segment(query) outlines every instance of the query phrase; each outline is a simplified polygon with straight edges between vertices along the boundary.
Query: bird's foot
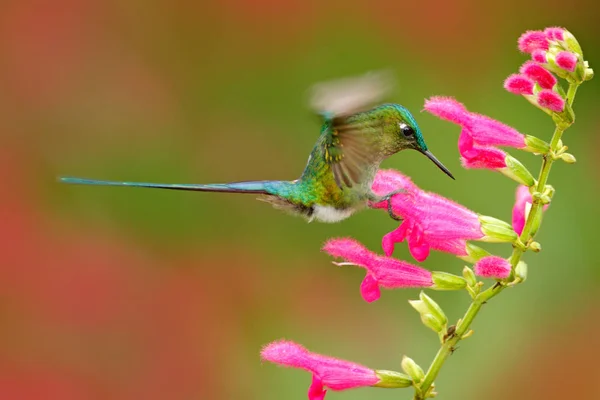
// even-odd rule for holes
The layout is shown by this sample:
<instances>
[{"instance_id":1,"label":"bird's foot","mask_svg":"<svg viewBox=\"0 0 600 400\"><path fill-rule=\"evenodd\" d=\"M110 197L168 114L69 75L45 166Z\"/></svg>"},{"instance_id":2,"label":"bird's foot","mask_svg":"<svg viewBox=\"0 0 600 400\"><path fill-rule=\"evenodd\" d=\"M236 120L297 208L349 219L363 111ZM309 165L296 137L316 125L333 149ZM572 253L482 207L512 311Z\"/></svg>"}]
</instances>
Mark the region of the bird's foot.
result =
<instances>
[{"instance_id":1,"label":"bird's foot","mask_svg":"<svg viewBox=\"0 0 600 400\"><path fill-rule=\"evenodd\" d=\"M391 201L392 197L397 194L403 193L407 193L407 191L403 189L399 189L389 193L385 195L378 199L379 201L383 201L387 202L387 209L389 216L393 219L397 221L403 221L403 218L402 218L398 216L394 213Z\"/></svg>"}]
</instances>

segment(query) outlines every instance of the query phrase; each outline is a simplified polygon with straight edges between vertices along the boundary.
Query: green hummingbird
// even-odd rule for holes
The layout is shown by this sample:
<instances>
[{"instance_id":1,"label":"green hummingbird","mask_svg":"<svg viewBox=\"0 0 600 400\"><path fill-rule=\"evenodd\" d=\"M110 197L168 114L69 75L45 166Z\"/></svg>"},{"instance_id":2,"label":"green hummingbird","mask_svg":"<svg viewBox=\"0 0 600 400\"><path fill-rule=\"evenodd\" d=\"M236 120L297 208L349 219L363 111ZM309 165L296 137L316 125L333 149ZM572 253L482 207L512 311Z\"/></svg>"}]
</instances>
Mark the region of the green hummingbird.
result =
<instances>
[{"instance_id":1,"label":"green hummingbird","mask_svg":"<svg viewBox=\"0 0 600 400\"><path fill-rule=\"evenodd\" d=\"M388 201L388 212L392 218L399 219L392 213L390 199L394 192L384 196L377 196L370 190L377 171L382 161L392 155L405 149L417 150L426 156L450 177L454 179L450 171L428 150L419 127L411 113L400 104L388 103L364 109L389 90L389 82L380 75L369 75L351 80L337 81L333 84L322 84L314 90L313 105L318 108L322 118L321 132L300 178L289 181L269 180L206 184L173 184L95 180L71 177L60 177L61 182L75 184L122 186L212 192L259 194L259 199L270 203L275 207L306 218L310 221L337 222L347 218L366 206L368 202Z\"/></svg>"}]
</instances>

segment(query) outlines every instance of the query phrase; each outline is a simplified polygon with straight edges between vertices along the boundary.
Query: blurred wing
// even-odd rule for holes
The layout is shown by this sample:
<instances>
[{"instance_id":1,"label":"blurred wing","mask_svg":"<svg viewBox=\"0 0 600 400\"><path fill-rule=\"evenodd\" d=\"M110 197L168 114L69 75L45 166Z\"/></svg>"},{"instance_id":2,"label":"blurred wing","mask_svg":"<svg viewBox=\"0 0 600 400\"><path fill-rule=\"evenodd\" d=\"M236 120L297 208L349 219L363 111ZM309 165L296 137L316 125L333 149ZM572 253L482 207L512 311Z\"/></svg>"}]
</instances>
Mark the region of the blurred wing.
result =
<instances>
[{"instance_id":1,"label":"blurred wing","mask_svg":"<svg viewBox=\"0 0 600 400\"><path fill-rule=\"evenodd\" d=\"M341 189L345 187L350 188L363 182L378 159L378 154L374 145L375 141L376 129L381 129L379 121L357 122L348 122L343 118L334 118L324 133L323 152L326 161L330 166L337 186Z\"/></svg>"},{"instance_id":2,"label":"blurred wing","mask_svg":"<svg viewBox=\"0 0 600 400\"><path fill-rule=\"evenodd\" d=\"M387 70L370 72L362 76L342 79L333 81L316 84L312 88L310 102L311 108L320 114L330 118L349 115L366 110L380 103L387 97L394 85L393 73Z\"/></svg>"}]
</instances>

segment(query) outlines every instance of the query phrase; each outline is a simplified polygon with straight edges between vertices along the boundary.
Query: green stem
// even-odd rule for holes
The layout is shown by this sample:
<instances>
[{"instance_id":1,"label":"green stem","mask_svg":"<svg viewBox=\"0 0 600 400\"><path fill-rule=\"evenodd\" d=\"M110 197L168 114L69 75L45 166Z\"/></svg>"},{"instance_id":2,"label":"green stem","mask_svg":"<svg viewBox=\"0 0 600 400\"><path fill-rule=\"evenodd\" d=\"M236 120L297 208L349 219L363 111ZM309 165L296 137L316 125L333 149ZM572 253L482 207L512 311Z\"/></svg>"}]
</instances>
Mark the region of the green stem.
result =
<instances>
[{"instance_id":1,"label":"green stem","mask_svg":"<svg viewBox=\"0 0 600 400\"><path fill-rule=\"evenodd\" d=\"M445 341L439 349L415 395L413 400L423 400L427 398L434 382L447 358L452 354L464 334L466 334L471 324L481 309L482 305L497 295L507 287L505 282L503 283L497 283L475 297L462 319L458 323L454 335ZM544 155L536 187L536 191L542 193L546 186L548 180L551 167L554 160L551 155L558 150L558 144L565 129L562 129L557 126L555 130L550 144L551 148L550 152ZM521 243L528 243L532 236L532 229L535 217L543 206L539 198L534 198L532 206L520 237ZM510 259L513 273L509 279L514 279L514 271L521 258L525 250L519 246L514 246ZM578 84L570 84L567 95L567 103L571 106L574 100Z\"/></svg>"}]
</instances>

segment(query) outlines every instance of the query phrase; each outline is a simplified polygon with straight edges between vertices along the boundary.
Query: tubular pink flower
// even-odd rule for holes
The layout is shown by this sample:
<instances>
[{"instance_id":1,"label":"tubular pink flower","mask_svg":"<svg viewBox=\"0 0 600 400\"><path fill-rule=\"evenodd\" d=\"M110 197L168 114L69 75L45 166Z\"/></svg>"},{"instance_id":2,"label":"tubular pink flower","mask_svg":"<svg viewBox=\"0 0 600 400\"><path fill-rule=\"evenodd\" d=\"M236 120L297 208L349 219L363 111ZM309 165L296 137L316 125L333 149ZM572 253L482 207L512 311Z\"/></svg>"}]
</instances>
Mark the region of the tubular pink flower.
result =
<instances>
[{"instance_id":1,"label":"tubular pink flower","mask_svg":"<svg viewBox=\"0 0 600 400\"><path fill-rule=\"evenodd\" d=\"M516 191L516 200L512 212L512 226L515 232L520 235L524 227L528 214L533 202L531 192L530 194L529 188L521 184ZM546 204L543 208L544 212L548 207Z\"/></svg>"},{"instance_id":2,"label":"tubular pink flower","mask_svg":"<svg viewBox=\"0 0 600 400\"><path fill-rule=\"evenodd\" d=\"M505 259L497 256L488 256L481 259L475 263L474 267L474 271L476 275L487 278L503 279L507 278L510 274L511 270L511 266L509 262Z\"/></svg>"},{"instance_id":3,"label":"tubular pink flower","mask_svg":"<svg viewBox=\"0 0 600 400\"><path fill-rule=\"evenodd\" d=\"M398 228L383 237L382 246L386 255L392 255L394 248L394 244L406 240L411 254L417 261L422 262L427 258L431 249L445 252L461 256L467 256L466 241L478 239L484 237L477 214L458 204L437 194L424 191L419 188L408 178L397 171L389 170L383 170L377 172L372 188L373 192L377 195L382 196L399 189L403 189L407 192L394 195L391 201L393 212L404 220ZM372 207L387 209L387 202L383 201L372 205ZM398 185L392 187L388 182L393 182L393 175Z\"/></svg>"},{"instance_id":4,"label":"tubular pink flower","mask_svg":"<svg viewBox=\"0 0 600 400\"><path fill-rule=\"evenodd\" d=\"M564 33L565 29L560 27L549 27L544 30L544 33L549 40L562 41L564 40Z\"/></svg>"},{"instance_id":5,"label":"tubular pink flower","mask_svg":"<svg viewBox=\"0 0 600 400\"><path fill-rule=\"evenodd\" d=\"M261 359L284 366L303 369L312 373L313 377L308 393L308 400L323 400L326 393L325 387L335 390L342 390L375 385L380 381L374 370L358 364L310 352L302 346L293 342L281 340L266 345L261 352Z\"/></svg>"},{"instance_id":6,"label":"tubular pink flower","mask_svg":"<svg viewBox=\"0 0 600 400\"><path fill-rule=\"evenodd\" d=\"M477 147L477 155L468 158L463 156L461 162L464 168L473 169L489 169L493 170L507 167L506 161L505 161L507 154L501 150L493 147Z\"/></svg>"},{"instance_id":7,"label":"tubular pink flower","mask_svg":"<svg viewBox=\"0 0 600 400\"><path fill-rule=\"evenodd\" d=\"M433 97L425 101L424 109L440 118L453 122L463 127L463 131L471 137L476 145L487 146L504 146L518 148L522 148L526 147L525 140L525 136L513 128L489 117L468 111L463 105L452 98L446 97Z\"/></svg>"},{"instance_id":8,"label":"tubular pink flower","mask_svg":"<svg viewBox=\"0 0 600 400\"><path fill-rule=\"evenodd\" d=\"M521 95L532 95L535 83L533 80L526 76L521 74L512 74L505 80L504 84L504 88L508 91L514 94Z\"/></svg>"},{"instance_id":9,"label":"tubular pink flower","mask_svg":"<svg viewBox=\"0 0 600 400\"><path fill-rule=\"evenodd\" d=\"M323 247L324 251L335 257L343 258L347 263L365 268L367 272L366 276L363 281L360 288L363 299L368 302L372 302L380 298L380 287L391 289L398 288L428 287L433 286L432 273L427 270L404 261L378 255L370 251L353 239L346 238L330 239Z\"/></svg>"},{"instance_id":10,"label":"tubular pink flower","mask_svg":"<svg viewBox=\"0 0 600 400\"><path fill-rule=\"evenodd\" d=\"M520 70L521 74L525 75L539 84L541 88L546 89L552 89L556 85L557 81L556 77L542 66L537 63L533 61L528 61L521 66Z\"/></svg>"},{"instance_id":11,"label":"tubular pink flower","mask_svg":"<svg viewBox=\"0 0 600 400\"><path fill-rule=\"evenodd\" d=\"M570 52L566 51L562 51L557 54L555 58L556 65L567 71L572 72L575 70L578 60L576 55Z\"/></svg>"},{"instance_id":12,"label":"tubular pink flower","mask_svg":"<svg viewBox=\"0 0 600 400\"><path fill-rule=\"evenodd\" d=\"M526 53L531 53L535 50L541 49L542 50L548 50L549 47L548 38L544 32L540 31L528 31L523 33L518 40L518 47L521 52Z\"/></svg>"},{"instance_id":13,"label":"tubular pink flower","mask_svg":"<svg viewBox=\"0 0 600 400\"><path fill-rule=\"evenodd\" d=\"M557 93L551 90L545 89L538 93L537 101L540 106L548 109L554 112L559 113L563 111L565 106L565 102L563 98Z\"/></svg>"},{"instance_id":14,"label":"tubular pink flower","mask_svg":"<svg viewBox=\"0 0 600 400\"><path fill-rule=\"evenodd\" d=\"M531 53L532 59L536 62L543 64L546 64L547 62L546 53L544 50L538 49L536 50L535 50Z\"/></svg>"}]
</instances>

